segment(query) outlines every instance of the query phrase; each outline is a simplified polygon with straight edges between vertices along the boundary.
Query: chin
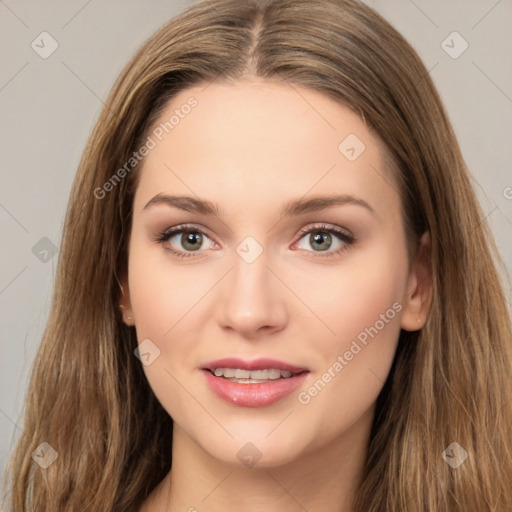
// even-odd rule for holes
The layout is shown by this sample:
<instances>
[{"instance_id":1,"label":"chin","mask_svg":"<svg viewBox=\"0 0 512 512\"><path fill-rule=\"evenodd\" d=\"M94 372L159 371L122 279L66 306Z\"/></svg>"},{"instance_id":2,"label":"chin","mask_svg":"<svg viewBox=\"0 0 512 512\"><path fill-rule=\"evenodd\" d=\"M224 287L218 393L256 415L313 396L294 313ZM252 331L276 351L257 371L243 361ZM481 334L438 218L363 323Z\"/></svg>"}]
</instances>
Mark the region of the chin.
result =
<instances>
[{"instance_id":1,"label":"chin","mask_svg":"<svg viewBox=\"0 0 512 512\"><path fill-rule=\"evenodd\" d=\"M283 466L296 460L306 453L308 445L305 439L299 439L284 430L280 434L276 432L269 434L270 430L256 432L253 424L245 432L239 430L238 434L232 438L227 435L210 437L205 433L199 437L198 442L202 449L212 457L227 464L242 467L248 467L269 468Z\"/></svg>"}]
</instances>

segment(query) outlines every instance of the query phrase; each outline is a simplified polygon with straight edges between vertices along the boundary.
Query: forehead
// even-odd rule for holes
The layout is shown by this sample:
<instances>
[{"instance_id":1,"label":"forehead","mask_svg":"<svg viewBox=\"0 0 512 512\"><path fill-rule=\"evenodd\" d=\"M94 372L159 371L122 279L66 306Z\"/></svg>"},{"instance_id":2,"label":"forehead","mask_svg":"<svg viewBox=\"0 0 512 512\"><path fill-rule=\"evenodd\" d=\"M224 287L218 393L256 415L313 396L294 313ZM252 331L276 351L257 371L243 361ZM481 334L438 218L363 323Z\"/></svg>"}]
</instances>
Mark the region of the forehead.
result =
<instances>
[{"instance_id":1,"label":"forehead","mask_svg":"<svg viewBox=\"0 0 512 512\"><path fill-rule=\"evenodd\" d=\"M365 200L376 203L379 208L396 209L399 198L396 185L390 171L384 168L385 146L352 110L320 93L297 85L253 80L229 84L213 83L183 90L170 101L148 134L156 143L143 162L136 200L139 204L153 195L164 192L193 194L218 201L222 205L243 201L247 209L261 207L265 198L277 207L289 199L310 194L341 193L363 195Z\"/></svg>"}]
</instances>

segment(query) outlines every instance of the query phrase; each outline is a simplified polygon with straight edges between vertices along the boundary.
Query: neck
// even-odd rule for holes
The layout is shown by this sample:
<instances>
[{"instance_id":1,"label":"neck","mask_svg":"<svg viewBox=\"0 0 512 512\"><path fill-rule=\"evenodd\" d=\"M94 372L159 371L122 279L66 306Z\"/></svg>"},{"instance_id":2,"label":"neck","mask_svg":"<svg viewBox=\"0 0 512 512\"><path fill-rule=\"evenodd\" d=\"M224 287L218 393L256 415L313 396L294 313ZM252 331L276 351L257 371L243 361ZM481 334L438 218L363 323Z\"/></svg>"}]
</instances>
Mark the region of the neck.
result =
<instances>
[{"instance_id":1,"label":"neck","mask_svg":"<svg viewBox=\"0 0 512 512\"><path fill-rule=\"evenodd\" d=\"M331 512L352 512L352 501L363 471L373 416L373 408L352 427L330 443L309 453L305 452L291 462L277 466L268 467L233 465L213 457L192 439L175 423L173 431L173 454L172 469L154 492L141 512L188 512L244 510L250 512L314 511Z\"/></svg>"}]
</instances>

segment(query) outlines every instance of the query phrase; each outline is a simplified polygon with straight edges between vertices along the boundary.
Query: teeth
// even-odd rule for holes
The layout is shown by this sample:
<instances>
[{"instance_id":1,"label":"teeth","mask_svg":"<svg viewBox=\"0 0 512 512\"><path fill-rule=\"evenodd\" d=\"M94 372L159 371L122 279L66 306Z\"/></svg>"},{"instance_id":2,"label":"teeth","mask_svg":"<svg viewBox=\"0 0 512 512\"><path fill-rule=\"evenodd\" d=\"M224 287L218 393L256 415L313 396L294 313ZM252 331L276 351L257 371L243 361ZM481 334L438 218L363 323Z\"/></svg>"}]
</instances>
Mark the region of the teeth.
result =
<instances>
[{"instance_id":1,"label":"teeth","mask_svg":"<svg viewBox=\"0 0 512 512\"><path fill-rule=\"evenodd\" d=\"M257 371L252 371L250 372L252 380L253 379L255 379L268 380L269 376L269 371L267 370L255 370Z\"/></svg>"},{"instance_id":2,"label":"teeth","mask_svg":"<svg viewBox=\"0 0 512 512\"><path fill-rule=\"evenodd\" d=\"M274 380L279 379L281 376L280 370L276 369L271 369L269 370L268 371L268 377L269 379Z\"/></svg>"},{"instance_id":3,"label":"teeth","mask_svg":"<svg viewBox=\"0 0 512 512\"><path fill-rule=\"evenodd\" d=\"M247 379L251 378L251 371L239 369L236 369L235 372L234 377L238 379L244 378L242 379Z\"/></svg>"},{"instance_id":4,"label":"teeth","mask_svg":"<svg viewBox=\"0 0 512 512\"><path fill-rule=\"evenodd\" d=\"M218 377L223 377L229 379L245 379L261 381L270 380L276 380L282 378L289 378L293 375L291 371L275 369L256 370L252 371L240 369L224 368L216 368L214 371L214 375Z\"/></svg>"}]
</instances>

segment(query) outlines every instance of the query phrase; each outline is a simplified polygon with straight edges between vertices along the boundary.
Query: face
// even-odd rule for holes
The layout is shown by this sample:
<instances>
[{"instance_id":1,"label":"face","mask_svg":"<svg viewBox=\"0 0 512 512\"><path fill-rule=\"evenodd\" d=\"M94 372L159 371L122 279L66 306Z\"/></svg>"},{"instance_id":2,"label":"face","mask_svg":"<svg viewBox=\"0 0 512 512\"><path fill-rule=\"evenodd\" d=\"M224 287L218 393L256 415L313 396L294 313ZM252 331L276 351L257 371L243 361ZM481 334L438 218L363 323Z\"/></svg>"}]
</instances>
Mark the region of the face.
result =
<instances>
[{"instance_id":1,"label":"face","mask_svg":"<svg viewBox=\"0 0 512 512\"><path fill-rule=\"evenodd\" d=\"M383 146L353 111L312 90L261 81L240 81L233 84L212 84L183 91L167 107L150 135L135 196L127 278L123 302L135 325L146 376L156 396L175 422L175 426L206 453L225 462L240 464L244 451L261 453L260 465L283 464L349 438L363 424L368 427L378 395L389 372L401 328L412 330L421 327L425 312L417 292L418 276L409 264L398 189L391 173L383 166Z\"/></svg>"}]
</instances>

